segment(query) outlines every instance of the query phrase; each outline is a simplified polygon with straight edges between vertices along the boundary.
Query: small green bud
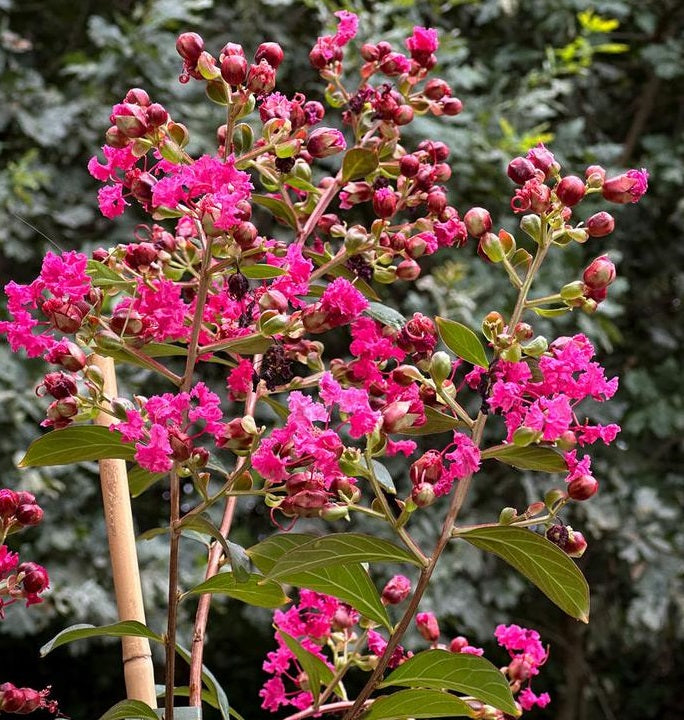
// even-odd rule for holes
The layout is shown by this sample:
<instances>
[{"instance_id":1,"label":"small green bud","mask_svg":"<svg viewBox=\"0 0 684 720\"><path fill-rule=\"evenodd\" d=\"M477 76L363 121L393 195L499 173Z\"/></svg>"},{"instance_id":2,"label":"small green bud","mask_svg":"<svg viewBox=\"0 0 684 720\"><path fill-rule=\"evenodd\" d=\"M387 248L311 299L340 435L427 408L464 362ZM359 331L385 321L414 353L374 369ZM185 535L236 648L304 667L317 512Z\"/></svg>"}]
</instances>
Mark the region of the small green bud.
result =
<instances>
[{"instance_id":1,"label":"small green bud","mask_svg":"<svg viewBox=\"0 0 684 720\"><path fill-rule=\"evenodd\" d=\"M585 287L582 281L578 280L567 284L562 287L560 291L561 298L564 300L572 300L577 299L583 296Z\"/></svg>"},{"instance_id":2,"label":"small green bud","mask_svg":"<svg viewBox=\"0 0 684 720\"><path fill-rule=\"evenodd\" d=\"M234 148L236 153L241 154L245 153L252 147L254 140L254 133L251 127L245 123L240 123L234 128L233 139Z\"/></svg>"},{"instance_id":3,"label":"small green bud","mask_svg":"<svg viewBox=\"0 0 684 720\"><path fill-rule=\"evenodd\" d=\"M430 361L429 372L432 378L439 388L450 375L452 371L452 361L450 356L445 351L439 351L434 353Z\"/></svg>"},{"instance_id":4,"label":"small green bud","mask_svg":"<svg viewBox=\"0 0 684 720\"><path fill-rule=\"evenodd\" d=\"M541 220L538 215L532 214L527 214L521 218L520 224L520 228L537 243L540 242L542 231Z\"/></svg>"},{"instance_id":5,"label":"small green bud","mask_svg":"<svg viewBox=\"0 0 684 720\"><path fill-rule=\"evenodd\" d=\"M373 270L373 278L378 282L384 284L389 284L393 283L396 279L396 271L394 267L385 268L376 266Z\"/></svg>"},{"instance_id":6,"label":"small green bud","mask_svg":"<svg viewBox=\"0 0 684 720\"><path fill-rule=\"evenodd\" d=\"M481 236L479 243L479 249L485 254L488 259L494 263L502 262L506 254L500 239L496 234L489 232Z\"/></svg>"},{"instance_id":7,"label":"small green bud","mask_svg":"<svg viewBox=\"0 0 684 720\"><path fill-rule=\"evenodd\" d=\"M567 497L567 493L558 488L555 488L550 490L545 494L544 498L544 502L547 508L551 509L560 501Z\"/></svg>"},{"instance_id":8,"label":"small green bud","mask_svg":"<svg viewBox=\"0 0 684 720\"><path fill-rule=\"evenodd\" d=\"M517 342L501 351L500 356L503 360L510 362L519 362L522 356L521 346Z\"/></svg>"},{"instance_id":9,"label":"small green bud","mask_svg":"<svg viewBox=\"0 0 684 720\"><path fill-rule=\"evenodd\" d=\"M521 346L524 354L533 357L540 357L548 348L548 341L542 336L536 336L529 344Z\"/></svg>"},{"instance_id":10,"label":"small green bud","mask_svg":"<svg viewBox=\"0 0 684 720\"><path fill-rule=\"evenodd\" d=\"M542 438L542 432L523 426L522 427L517 428L513 435L513 444L519 447L524 447L537 442Z\"/></svg>"},{"instance_id":11,"label":"small green bud","mask_svg":"<svg viewBox=\"0 0 684 720\"><path fill-rule=\"evenodd\" d=\"M507 507L502 509L499 518L499 524L503 525L507 525L511 523L515 520L517 516L517 512L515 508L511 507Z\"/></svg>"}]
</instances>

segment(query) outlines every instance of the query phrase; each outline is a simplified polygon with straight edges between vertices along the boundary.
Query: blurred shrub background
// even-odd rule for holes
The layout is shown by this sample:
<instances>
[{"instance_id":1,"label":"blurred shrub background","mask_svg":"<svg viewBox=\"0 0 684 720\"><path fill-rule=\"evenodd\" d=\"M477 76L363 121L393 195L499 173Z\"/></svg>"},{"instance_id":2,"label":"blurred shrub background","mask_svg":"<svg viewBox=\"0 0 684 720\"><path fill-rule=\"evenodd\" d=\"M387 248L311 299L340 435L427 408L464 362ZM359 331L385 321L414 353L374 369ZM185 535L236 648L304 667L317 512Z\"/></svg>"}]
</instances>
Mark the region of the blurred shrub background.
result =
<instances>
[{"instance_id":1,"label":"blurred shrub background","mask_svg":"<svg viewBox=\"0 0 684 720\"><path fill-rule=\"evenodd\" d=\"M439 73L465 102L465 112L453 119L421 118L411 126L407 146L433 136L451 146L450 202L463 212L473 205L487 206L502 227L516 228L507 204L512 190L504 172L507 160L541 141L550 146L568 173L582 174L587 164L600 163L612 171L644 166L652 173L649 193L639 205L616 208L617 228L612 236L559 252L541 280L549 291L576 277L591 258L608 251L619 262L620 280L593 319L574 314L561 320L562 332L584 331L599 345L611 373L621 376L621 389L604 416L623 425L618 444L596 459L601 494L564 518L587 535L591 546L580 562L592 588L592 622L588 628L562 616L542 596L498 562L470 548L455 547L445 559L423 608L438 610L445 635L463 634L485 644L498 621L531 624L552 647L539 689L552 691L554 703L536 716L566 720L665 720L680 716L684 661L683 499L682 440L684 430L681 293L684 282L684 199L684 5L678 0L428 0L371 0L344 4L361 15L361 38L402 43L414 24L440 28ZM316 36L330 28L339 3L304 0L115 0L108 3L31 0L0 0L0 280L33 278L43 253L53 244L68 250L129 240L136 221L134 210L112 224L100 216L95 203L97 184L86 171L86 162L102 143L110 108L131 86L141 86L191 128L194 151L211 150L222 110L203 99L199 84L179 85L175 36L186 29L200 32L213 52L229 40L242 42L248 54L264 39L279 41L287 56L279 71L279 90L320 96L322 89L306 58ZM48 601L27 613L15 606L0 627L0 680L28 684L51 683L65 713L76 719L97 717L123 695L119 645L94 641L73 645L39 661L38 646L74 621L103 624L115 618L95 467L86 466L17 472L15 462L37 431L43 412L32 391L43 369L0 346L0 464L4 486L34 491L47 511L44 525L19 537L16 549L49 568L53 589ZM463 250L439 254L415 286L394 285L385 292L406 313L444 314L477 327L484 314L511 297L504 282L474 258L473 244ZM216 600L206 662L224 684L236 709L251 720L267 716L257 707L263 654L272 646L268 615ZM523 508L553 485L548 478L501 471L477 482L470 517L490 519L504 504ZM164 541L159 538L139 545L152 627L161 629L164 615L166 566ZM233 539L249 544L266 531L267 518L260 508L244 506ZM160 523L164 512L163 487L135 501L141 530ZM189 544L184 578L197 581L200 565ZM436 533L429 514L423 514L415 532L426 541ZM141 372L129 372L121 379L131 388L149 380ZM597 204L590 201L578 212L593 213Z\"/></svg>"}]
</instances>

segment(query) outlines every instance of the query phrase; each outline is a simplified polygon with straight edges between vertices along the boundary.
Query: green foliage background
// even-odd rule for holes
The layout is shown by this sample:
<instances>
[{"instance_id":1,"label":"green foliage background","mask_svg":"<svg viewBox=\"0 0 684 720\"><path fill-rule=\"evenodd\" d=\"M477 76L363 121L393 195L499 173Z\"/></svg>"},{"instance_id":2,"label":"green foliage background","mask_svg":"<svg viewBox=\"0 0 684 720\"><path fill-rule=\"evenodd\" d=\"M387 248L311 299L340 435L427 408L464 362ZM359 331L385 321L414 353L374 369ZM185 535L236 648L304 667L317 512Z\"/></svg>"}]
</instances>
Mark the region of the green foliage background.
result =
<instances>
[{"instance_id":1,"label":"green foliage background","mask_svg":"<svg viewBox=\"0 0 684 720\"><path fill-rule=\"evenodd\" d=\"M467 105L464 114L443 124L423 117L410 127L416 141L437 136L451 145L454 176L449 185L453 203L463 211L472 205L486 205L505 227L515 228L506 203L512 189L503 172L508 159L540 141L549 144L567 171L580 174L589 162L615 169L648 167L652 188L640 205L617 208L618 227L613 237L566 249L541 279L550 291L577 275L588 259L607 251L619 261L620 279L594 319L574 315L562 322L563 332L585 331L606 351L608 368L621 376L621 390L604 417L623 424L619 443L596 460L601 494L566 517L569 523L586 531L591 545L581 563L593 590L592 621L588 629L562 617L536 592L494 560L460 545L445 559L424 609L438 610L445 634L466 633L473 641L486 642L496 622L530 623L553 647L540 689L551 689L554 703L536 716L559 720L675 718L680 710L679 690L684 680L684 584L682 574L683 428L681 289L684 283L684 246L680 238L684 215L684 7L679 0L447 0L347 3L361 15L361 36L400 43L415 23L441 28L440 71ZM100 217L95 205L96 185L84 167L101 142L110 108L132 86L142 86L191 128L196 149L211 146L220 111L202 101L199 86L176 83L180 66L173 42L181 30L198 30L215 51L229 40L242 42L248 52L264 39L280 41L287 55L279 73L281 90L321 93L306 56L317 34L329 27L336 4L302 0L114 0L110 3L0 0L0 280L32 278L49 241L67 250L130 239L134 214L113 224ZM43 412L32 391L42 369L1 349L0 462L4 485L35 491L47 509L45 525L21 536L17 549L50 568L53 590L48 601L27 613L15 607L0 628L0 680L31 684L51 682L65 712L74 718L96 717L123 695L118 646L94 642L71 646L39 662L36 649L63 626L75 622L106 623L114 618L98 486L93 467L17 472L16 457L36 433ZM391 287L387 294L407 312L441 313L476 326L486 312L506 301L505 285L479 263L463 262L473 246L452 255L441 253L414 288ZM257 703L261 659L270 645L268 615L217 601L209 641L208 663L227 688L232 702L248 719L263 717ZM471 517L490 519L504 504L523 508L551 485L543 478L502 471L478 484ZM166 571L162 539L140 544L151 627L162 625ZM244 506L235 540L247 543L268 526L263 509ZM143 496L136 506L141 531L160 522L164 505L161 491ZM190 551L183 573L187 582L198 579L199 568ZM418 531L426 541L436 531L426 513ZM131 387L146 379L132 372L123 379Z\"/></svg>"}]
</instances>

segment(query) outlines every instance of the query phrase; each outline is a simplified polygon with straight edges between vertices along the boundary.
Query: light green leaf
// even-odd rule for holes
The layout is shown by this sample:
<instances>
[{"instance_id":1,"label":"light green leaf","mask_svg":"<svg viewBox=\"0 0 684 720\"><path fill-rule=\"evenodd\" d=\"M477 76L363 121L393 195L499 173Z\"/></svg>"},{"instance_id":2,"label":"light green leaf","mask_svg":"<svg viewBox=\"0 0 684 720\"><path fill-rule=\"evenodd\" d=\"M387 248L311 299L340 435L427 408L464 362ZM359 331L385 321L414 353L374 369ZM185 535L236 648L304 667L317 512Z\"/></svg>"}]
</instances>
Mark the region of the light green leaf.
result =
<instances>
[{"instance_id":1,"label":"light green leaf","mask_svg":"<svg viewBox=\"0 0 684 720\"><path fill-rule=\"evenodd\" d=\"M97 287L116 288L123 290L131 289L135 287L135 283L131 280L127 280L121 277L121 275L101 262L90 259L87 263L86 273L91 279L93 286Z\"/></svg>"},{"instance_id":2,"label":"light green leaf","mask_svg":"<svg viewBox=\"0 0 684 720\"><path fill-rule=\"evenodd\" d=\"M568 471L567 464L562 454L549 447L531 446L521 447L510 444L488 448L481 453L481 459L496 459L520 469L526 469L552 473Z\"/></svg>"},{"instance_id":3,"label":"light green leaf","mask_svg":"<svg viewBox=\"0 0 684 720\"><path fill-rule=\"evenodd\" d=\"M321 191L309 182L293 174L290 174L283 178L283 183L288 186L309 193L313 193L320 195Z\"/></svg>"},{"instance_id":4,"label":"light green leaf","mask_svg":"<svg viewBox=\"0 0 684 720\"><path fill-rule=\"evenodd\" d=\"M74 625L60 632L40 649L40 655L43 657L59 646L81 639L96 637L144 637L162 644L163 638L138 621L123 621L116 623L99 627L87 624L80 624Z\"/></svg>"},{"instance_id":5,"label":"light green leaf","mask_svg":"<svg viewBox=\"0 0 684 720\"><path fill-rule=\"evenodd\" d=\"M370 302L364 313L384 325L389 326L397 330L401 330L408 321L403 315L393 308L378 302Z\"/></svg>"},{"instance_id":6,"label":"light green leaf","mask_svg":"<svg viewBox=\"0 0 684 720\"><path fill-rule=\"evenodd\" d=\"M278 277L287 274L287 271L282 268L267 264L256 264L243 267L240 268L240 272L246 277L252 279L269 279Z\"/></svg>"},{"instance_id":7,"label":"light green leaf","mask_svg":"<svg viewBox=\"0 0 684 720\"><path fill-rule=\"evenodd\" d=\"M587 623L589 615L589 589L586 580L571 558L553 543L540 535L527 529L508 526L491 526L460 532L456 536L466 540L476 547L496 554L535 584L552 602L569 615Z\"/></svg>"},{"instance_id":8,"label":"light green leaf","mask_svg":"<svg viewBox=\"0 0 684 720\"><path fill-rule=\"evenodd\" d=\"M358 564L323 567L312 571L294 573L287 578L286 582L297 587L303 587L314 591L331 595L351 605L364 616L391 630L391 624L385 608L375 587L365 570ZM248 555L259 570L265 574L270 572L283 554L316 539L314 536L301 534L282 534L273 536L247 550Z\"/></svg>"},{"instance_id":9,"label":"light green leaf","mask_svg":"<svg viewBox=\"0 0 684 720\"><path fill-rule=\"evenodd\" d=\"M140 719L159 720L159 716L144 702L137 700L123 700L112 707L99 718L99 720L129 720Z\"/></svg>"},{"instance_id":10,"label":"light green leaf","mask_svg":"<svg viewBox=\"0 0 684 720\"><path fill-rule=\"evenodd\" d=\"M407 718L427 718L473 716L473 712L469 705L458 697L440 690L428 689L407 689L377 698L366 713L362 716L362 720L403 720Z\"/></svg>"},{"instance_id":11,"label":"light green leaf","mask_svg":"<svg viewBox=\"0 0 684 720\"><path fill-rule=\"evenodd\" d=\"M358 148L353 148L346 153L343 160L342 169L342 182L346 182L364 177L376 169L378 165L378 156L376 152L370 149Z\"/></svg>"},{"instance_id":12,"label":"light green leaf","mask_svg":"<svg viewBox=\"0 0 684 720\"><path fill-rule=\"evenodd\" d=\"M287 582L291 575L339 565L372 562L407 563L420 565L415 557L402 548L381 538L354 533L339 533L316 538L284 553L266 575L269 578Z\"/></svg>"},{"instance_id":13,"label":"light green leaf","mask_svg":"<svg viewBox=\"0 0 684 720\"><path fill-rule=\"evenodd\" d=\"M488 368L489 364L485 351L480 341L475 333L469 328L458 322L439 317L437 317L436 322L440 336L445 345L460 358L474 365Z\"/></svg>"},{"instance_id":14,"label":"light green leaf","mask_svg":"<svg viewBox=\"0 0 684 720\"><path fill-rule=\"evenodd\" d=\"M458 427L463 426L463 422L452 416L448 415L428 406L425 406L426 423L418 427L401 429L397 434L416 436L435 434L451 431Z\"/></svg>"},{"instance_id":15,"label":"light green leaf","mask_svg":"<svg viewBox=\"0 0 684 720\"><path fill-rule=\"evenodd\" d=\"M267 195L254 194L250 197L255 203L267 209L277 218L281 220L291 227L296 229L296 219L290 207L283 201Z\"/></svg>"},{"instance_id":16,"label":"light green leaf","mask_svg":"<svg viewBox=\"0 0 684 720\"><path fill-rule=\"evenodd\" d=\"M567 306L560 306L562 307L546 308L538 307L534 307L530 308L533 312L542 317L556 317L561 316L571 311L571 308Z\"/></svg>"},{"instance_id":17,"label":"light green leaf","mask_svg":"<svg viewBox=\"0 0 684 720\"><path fill-rule=\"evenodd\" d=\"M382 682L379 687L397 686L420 687L456 691L469 695L506 713L519 716L520 712L516 707L507 681L497 667L482 657L461 653L454 653L439 649L431 649L417 654L405 661Z\"/></svg>"},{"instance_id":18,"label":"light green leaf","mask_svg":"<svg viewBox=\"0 0 684 720\"><path fill-rule=\"evenodd\" d=\"M59 430L49 432L32 442L24 456L19 463L19 467L36 467L71 464L78 462L91 461L102 459L119 459L132 460L135 453L135 447L122 441L120 433L111 431L106 427L90 425L72 426Z\"/></svg>"},{"instance_id":19,"label":"light green leaf","mask_svg":"<svg viewBox=\"0 0 684 720\"><path fill-rule=\"evenodd\" d=\"M392 495L396 495L396 487L392 477L385 465L373 459L372 461L373 471L375 477L384 490Z\"/></svg>"},{"instance_id":20,"label":"light green leaf","mask_svg":"<svg viewBox=\"0 0 684 720\"><path fill-rule=\"evenodd\" d=\"M196 586L183 595L192 595L208 593L217 594L223 594L254 606L269 608L275 608L289 602L289 598L284 594L282 588L277 582L270 580L265 580L263 576L256 574L250 574L246 582L238 582L232 572L222 572Z\"/></svg>"}]
</instances>

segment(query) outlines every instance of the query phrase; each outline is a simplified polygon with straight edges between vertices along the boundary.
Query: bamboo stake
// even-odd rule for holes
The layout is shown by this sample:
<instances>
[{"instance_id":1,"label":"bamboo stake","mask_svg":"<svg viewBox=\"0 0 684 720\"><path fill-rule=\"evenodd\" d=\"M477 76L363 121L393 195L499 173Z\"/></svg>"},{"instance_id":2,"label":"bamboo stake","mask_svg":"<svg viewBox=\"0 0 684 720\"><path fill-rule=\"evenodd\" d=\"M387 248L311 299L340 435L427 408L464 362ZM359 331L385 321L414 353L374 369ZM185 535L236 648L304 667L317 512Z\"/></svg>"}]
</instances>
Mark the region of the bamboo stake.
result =
<instances>
[{"instance_id":1,"label":"bamboo stake","mask_svg":"<svg viewBox=\"0 0 684 720\"><path fill-rule=\"evenodd\" d=\"M116 459L104 459L99 461L101 486L119 621L132 620L145 624L145 618L128 483L125 461ZM127 697L145 702L152 708L157 708L153 666L150 645L147 638L123 637L122 642L124 674ZM104 392L110 398L118 395L114 363L112 359L93 354L91 362L102 371L104 378ZM114 418L105 414L101 414L94 420L97 425L110 425Z\"/></svg>"}]
</instances>

